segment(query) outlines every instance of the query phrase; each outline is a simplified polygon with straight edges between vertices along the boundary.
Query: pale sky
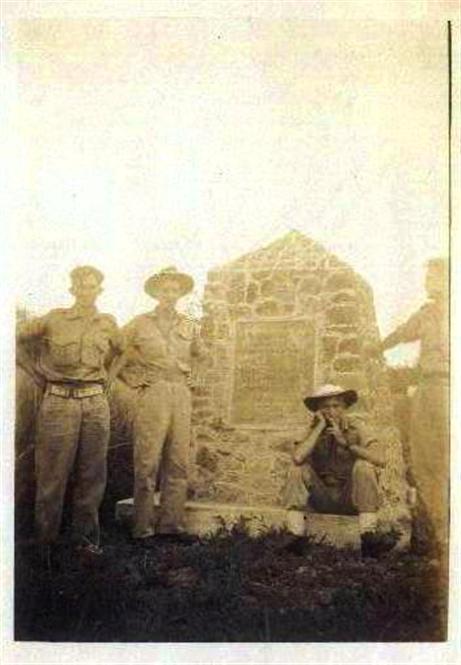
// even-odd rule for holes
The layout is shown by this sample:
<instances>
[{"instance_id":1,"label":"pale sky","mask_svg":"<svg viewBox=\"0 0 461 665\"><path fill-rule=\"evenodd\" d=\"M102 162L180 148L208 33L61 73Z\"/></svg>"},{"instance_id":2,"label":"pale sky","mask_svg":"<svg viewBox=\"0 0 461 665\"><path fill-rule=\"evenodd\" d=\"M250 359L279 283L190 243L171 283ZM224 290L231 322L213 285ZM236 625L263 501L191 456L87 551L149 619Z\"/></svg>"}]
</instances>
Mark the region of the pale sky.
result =
<instances>
[{"instance_id":1,"label":"pale sky","mask_svg":"<svg viewBox=\"0 0 461 665\"><path fill-rule=\"evenodd\" d=\"M100 309L115 314L121 324L153 305L143 291L144 279L159 268L173 264L196 278L196 298L201 297L207 271L262 246L294 228L313 238L357 270L373 287L380 331L385 335L424 301L424 262L433 255L447 254L448 226L447 195L447 23L298 21L145 18L136 20L34 20L10 24L7 55L9 106L15 156L21 166L15 179L16 283L18 304L39 315L53 307L70 305L68 273L77 264L95 264L106 274L105 291L99 302ZM415 348L390 352L390 362L412 362Z\"/></svg>"}]
</instances>

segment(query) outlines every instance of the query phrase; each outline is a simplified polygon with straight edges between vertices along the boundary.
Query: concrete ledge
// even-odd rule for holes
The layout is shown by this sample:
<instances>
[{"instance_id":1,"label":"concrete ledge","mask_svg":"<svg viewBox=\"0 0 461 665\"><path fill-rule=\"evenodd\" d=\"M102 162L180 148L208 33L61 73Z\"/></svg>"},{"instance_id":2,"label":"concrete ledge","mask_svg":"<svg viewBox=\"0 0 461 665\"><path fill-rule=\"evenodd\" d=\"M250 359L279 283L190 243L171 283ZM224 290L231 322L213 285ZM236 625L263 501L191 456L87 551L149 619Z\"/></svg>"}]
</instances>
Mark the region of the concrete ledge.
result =
<instances>
[{"instance_id":1,"label":"concrete ledge","mask_svg":"<svg viewBox=\"0 0 461 665\"><path fill-rule=\"evenodd\" d=\"M230 528L238 522L243 519L250 534L255 536L261 534L270 529L285 529L297 535L312 535L338 547L347 547L358 548L360 544L358 517L350 516L328 515L271 507L206 502L188 501L186 505L185 524L187 532L193 534L201 536L210 535L222 528ZM115 513L116 521L130 526L133 516L133 498L117 501ZM159 503L159 498L157 495L155 503L158 509Z\"/></svg>"}]
</instances>

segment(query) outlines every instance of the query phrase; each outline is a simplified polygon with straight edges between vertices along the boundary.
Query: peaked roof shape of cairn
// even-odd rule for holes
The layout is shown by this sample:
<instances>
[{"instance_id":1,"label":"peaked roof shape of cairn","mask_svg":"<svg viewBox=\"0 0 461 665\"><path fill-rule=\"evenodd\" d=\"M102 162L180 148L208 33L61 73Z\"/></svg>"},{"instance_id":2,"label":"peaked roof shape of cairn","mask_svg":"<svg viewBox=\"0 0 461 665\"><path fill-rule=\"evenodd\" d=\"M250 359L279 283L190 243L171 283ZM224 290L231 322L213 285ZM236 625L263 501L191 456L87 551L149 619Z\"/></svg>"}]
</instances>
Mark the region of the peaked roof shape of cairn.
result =
<instances>
[{"instance_id":1,"label":"peaked roof shape of cairn","mask_svg":"<svg viewBox=\"0 0 461 665\"><path fill-rule=\"evenodd\" d=\"M309 268L328 268L332 270L344 270L354 275L357 281L361 282L364 287L369 288L365 280L346 263L327 250L324 246L296 230L292 230L264 247L244 255L219 267L218 271L258 269L275 271L288 269L297 270L306 270L306 263L309 262ZM214 269L211 274L215 273Z\"/></svg>"}]
</instances>

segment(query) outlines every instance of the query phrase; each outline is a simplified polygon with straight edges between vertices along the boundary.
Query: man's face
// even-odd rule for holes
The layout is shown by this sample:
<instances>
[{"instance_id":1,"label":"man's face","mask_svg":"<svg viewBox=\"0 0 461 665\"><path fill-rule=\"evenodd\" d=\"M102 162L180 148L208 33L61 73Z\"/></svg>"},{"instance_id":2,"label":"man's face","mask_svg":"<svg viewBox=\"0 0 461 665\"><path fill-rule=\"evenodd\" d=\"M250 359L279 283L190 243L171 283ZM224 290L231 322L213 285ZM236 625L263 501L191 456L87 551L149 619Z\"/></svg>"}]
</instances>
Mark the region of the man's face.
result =
<instances>
[{"instance_id":1,"label":"man's face","mask_svg":"<svg viewBox=\"0 0 461 665\"><path fill-rule=\"evenodd\" d=\"M429 266L427 270L425 284L427 294L429 298L436 299L440 298L443 295L445 286L443 282L444 282L444 276L442 271L435 268Z\"/></svg>"},{"instance_id":2,"label":"man's face","mask_svg":"<svg viewBox=\"0 0 461 665\"><path fill-rule=\"evenodd\" d=\"M176 280L165 279L163 282L160 289L158 291L156 297L160 305L167 307L173 307L182 295L181 287Z\"/></svg>"},{"instance_id":3,"label":"man's face","mask_svg":"<svg viewBox=\"0 0 461 665\"><path fill-rule=\"evenodd\" d=\"M86 307L93 306L102 290L100 283L95 275L89 275L76 281L71 288L71 292L74 296L77 304Z\"/></svg>"},{"instance_id":4,"label":"man's face","mask_svg":"<svg viewBox=\"0 0 461 665\"><path fill-rule=\"evenodd\" d=\"M346 408L346 405L341 397L332 397L330 398L324 398L320 404L319 409L327 421L339 422Z\"/></svg>"}]
</instances>

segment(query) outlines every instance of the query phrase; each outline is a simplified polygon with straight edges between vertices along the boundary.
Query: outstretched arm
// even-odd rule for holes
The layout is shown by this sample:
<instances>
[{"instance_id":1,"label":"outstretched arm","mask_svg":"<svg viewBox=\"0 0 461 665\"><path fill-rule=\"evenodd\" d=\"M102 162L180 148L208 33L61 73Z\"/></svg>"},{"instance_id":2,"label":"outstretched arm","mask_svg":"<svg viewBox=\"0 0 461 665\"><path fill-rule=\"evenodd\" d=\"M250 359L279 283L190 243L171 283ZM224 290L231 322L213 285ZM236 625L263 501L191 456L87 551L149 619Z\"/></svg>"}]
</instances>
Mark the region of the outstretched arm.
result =
<instances>
[{"instance_id":1,"label":"outstretched arm","mask_svg":"<svg viewBox=\"0 0 461 665\"><path fill-rule=\"evenodd\" d=\"M407 321L396 328L397 329L383 339L381 346L381 349L384 351L402 343L408 343L420 339L421 327L422 308L410 317Z\"/></svg>"}]
</instances>

